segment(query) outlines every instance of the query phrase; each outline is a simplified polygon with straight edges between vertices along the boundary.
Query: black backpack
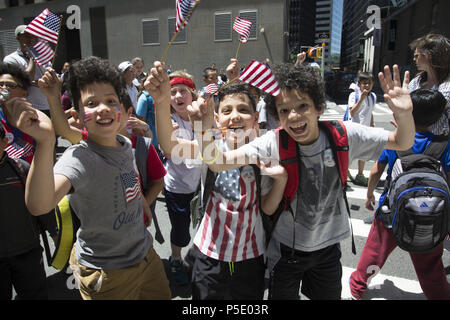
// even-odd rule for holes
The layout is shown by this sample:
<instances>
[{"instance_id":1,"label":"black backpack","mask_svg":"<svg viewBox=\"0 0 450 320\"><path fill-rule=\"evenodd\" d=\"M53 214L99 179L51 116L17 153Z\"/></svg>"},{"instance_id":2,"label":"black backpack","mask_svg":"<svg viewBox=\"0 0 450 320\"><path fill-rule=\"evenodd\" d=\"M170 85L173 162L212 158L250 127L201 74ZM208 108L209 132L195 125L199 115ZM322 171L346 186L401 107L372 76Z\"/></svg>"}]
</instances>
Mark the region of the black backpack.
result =
<instances>
[{"instance_id":1,"label":"black backpack","mask_svg":"<svg viewBox=\"0 0 450 320\"><path fill-rule=\"evenodd\" d=\"M385 227L391 228L399 247L409 252L418 253L430 252L440 245L450 231L449 198L450 193L446 178L439 160L447 146L448 140L431 142L424 152L420 154L415 154L410 150L397 153L397 159L392 167L391 181L387 186L388 192L383 202L379 207L378 214L381 218Z\"/></svg>"}]
</instances>

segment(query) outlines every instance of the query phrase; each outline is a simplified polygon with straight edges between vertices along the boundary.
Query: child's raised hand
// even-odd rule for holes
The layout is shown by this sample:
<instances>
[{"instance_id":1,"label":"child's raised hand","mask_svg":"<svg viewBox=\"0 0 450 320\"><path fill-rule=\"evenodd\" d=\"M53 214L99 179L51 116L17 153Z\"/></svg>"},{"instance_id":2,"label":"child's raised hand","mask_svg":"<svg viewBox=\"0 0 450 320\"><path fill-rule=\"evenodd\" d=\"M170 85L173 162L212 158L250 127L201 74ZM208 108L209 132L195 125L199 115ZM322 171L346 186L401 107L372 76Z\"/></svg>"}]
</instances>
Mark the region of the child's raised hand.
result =
<instances>
[{"instance_id":1,"label":"child's raised hand","mask_svg":"<svg viewBox=\"0 0 450 320\"><path fill-rule=\"evenodd\" d=\"M214 100L212 96L205 99L204 97L200 97L195 101L193 101L192 105L187 106L187 109L191 124L195 131L205 131L213 127L214 117ZM199 128L198 122L202 123L201 124L201 128Z\"/></svg>"},{"instance_id":2,"label":"child's raised hand","mask_svg":"<svg viewBox=\"0 0 450 320\"><path fill-rule=\"evenodd\" d=\"M8 120L11 124L25 133L33 137L38 143L43 142L51 142L55 140L55 135L51 121L44 113L32 107L32 105L24 98L13 98L4 104L4 110Z\"/></svg>"},{"instance_id":3,"label":"child's raised hand","mask_svg":"<svg viewBox=\"0 0 450 320\"><path fill-rule=\"evenodd\" d=\"M297 55L297 59L295 65L300 65L305 61L306 57L306 52L302 52L298 54Z\"/></svg>"},{"instance_id":4,"label":"child's raised hand","mask_svg":"<svg viewBox=\"0 0 450 320\"><path fill-rule=\"evenodd\" d=\"M38 85L41 90L46 97L49 98L54 98L59 100L60 99L61 91L61 81L59 77L57 75L54 69L47 67L45 72L43 76L38 80Z\"/></svg>"},{"instance_id":5,"label":"child's raised hand","mask_svg":"<svg viewBox=\"0 0 450 320\"><path fill-rule=\"evenodd\" d=\"M228 81L231 81L239 77L240 72L239 71L238 60L233 58L231 59L230 60L230 64L227 66L226 71L228 79Z\"/></svg>"},{"instance_id":6,"label":"child's raised hand","mask_svg":"<svg viewBox=\"0 0 450 320\"><path fill-rule=\"evenodd\" d=\"M401 83L399 70L398 65L393 65L393 77L392 75L389 66L384 66L384 73L380 72L378 76L379 78L381 87L384 93L384 97L386 102L394 113L394 115L398 116L404 113L410 113L413 107L408 88L409 81L411 76L407 70L405 73L403 84Z\"/></svg>"},{"instance_id":7,"label":"child's raised hand","mask_svg":"<svg viewBox=\"0 0 450 320\"><path fill-rule=\"evenodd\" d=\"M154 99L155 103L160 105L165 104L170 105L170 85L169 78L164 68L164 64L158 61L154 61L154 67L150 69L149 74L147 78L144 83L144 87L152 97Z\"/></svg>"}]
</instances>

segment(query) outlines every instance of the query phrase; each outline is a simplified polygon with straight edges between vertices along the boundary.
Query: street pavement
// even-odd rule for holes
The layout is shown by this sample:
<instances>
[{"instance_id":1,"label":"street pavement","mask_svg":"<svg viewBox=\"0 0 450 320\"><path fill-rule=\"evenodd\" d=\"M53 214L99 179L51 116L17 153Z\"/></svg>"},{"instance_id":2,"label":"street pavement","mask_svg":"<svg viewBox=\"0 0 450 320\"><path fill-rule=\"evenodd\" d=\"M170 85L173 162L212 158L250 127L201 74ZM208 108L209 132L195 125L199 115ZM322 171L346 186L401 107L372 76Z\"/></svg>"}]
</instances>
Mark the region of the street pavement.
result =
<instances>
[{"instance_id":1,"label":"street pavement","mask_svg":"<svg viewBox=\"0 0 450 320\"><path fill-rule=\"evenodd\" d=\"M369 288L364 299L371 300L379 299L390 300L422 300L426 299L422 292L409 256L407 252L397 248L388 259L385 265L376 276L372 277ZM342 295L344 299L350 297L348 282L349 276L355 269L370 229L370 224L363 223L365 218L374 215L364 207L366 188L357 186L349 182L351 189L347 193L348 198L351 209L351 219L355 240L357 255L352 255L351 250L351 238L347 239L341 243L343 273L342 282ZM191 299L190 286L177 286L173 284L168 268L168 259L170 255L170 223L162 194L159 195L156 207L156 213L165 241L162 245L154 240L154 248L164 262L171 285L173 299L179 300ZM56 270L52 267L46 266L50 295L50 299L80 299L73 276L70 272ZM392 118L392 113L385 103L377 103L373 114L376 126L392 130L392 125L388 123ZM342 119L346 105L338 105L333 102L327 102L327 109L321 119ZM443 262L446 269L448 282L450 279L450 243L446 241L443 258ZM365 163L365 175L367 178L374 161ZM357 161L350 165L350 173L355 177L357 170ZM192 240L190 245L182 250L182 255L185 256L192 245ZM58 146L68 146L67 142L60 138ZM377 189L375 193L377 200L383 189ZM153 224L149 229L151 233L156 234ZM195 232L191 227L191 239ZM52 239L50 243L53 249Z\"/></svg>"}]
</instances>

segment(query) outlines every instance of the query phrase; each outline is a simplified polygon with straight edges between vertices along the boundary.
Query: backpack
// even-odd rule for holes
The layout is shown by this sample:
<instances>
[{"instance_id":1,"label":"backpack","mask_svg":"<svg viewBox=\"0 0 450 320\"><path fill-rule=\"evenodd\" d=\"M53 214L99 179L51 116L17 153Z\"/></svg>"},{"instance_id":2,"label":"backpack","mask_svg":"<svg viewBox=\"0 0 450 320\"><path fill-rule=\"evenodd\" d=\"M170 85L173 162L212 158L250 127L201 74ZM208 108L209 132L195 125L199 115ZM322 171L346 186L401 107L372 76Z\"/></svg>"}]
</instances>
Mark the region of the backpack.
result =
<instances>
[{"instance_id":1,"label":"backpack","mask_svg":"<svg viewBox=\"0 0 450 320\"><path fill-rule=\"evenodd\" d=\"M449 187L439 159L440 159L448 144L448 140L439 141L435 138L422 154L414 154L412 150L397 152L397 158L393 166L391 176L391 182L386 186L387 194L377 213L383 222L384 226L392 229L397 245L404 250L415 253L421 253L430 252L440 245L450 231L449 200Z\"/></svg>"},{"instance_id":2,"label":"backpack","mask_svg":"<svg viewBox=\"0 0 450 320\"><path fill-rule=\"evenodd\" d=\"M288 133L280 126L276 131L279 137L279 144L280 164L284 166L288 173L288 180L284 192L283 197L275 213L271 216L263 215L264 228L266 229L266 239L269 241L281 213L288 210L294 218L294 212L290 204L296 195L299 184L300 170L298 143L290 137ZM330 143L334 158L337 162L337 168L339 172L346 208L350 218L350 211L346 194L345 189L348 173L349 160L348 155L349 148L348 143L348 139L345 126L342 121L319 121L319 127L324 130ZM352 252L356 255L356 248L352 230Z\"/></svg>"},{"instance_id":3,"label":"backpack","mask_svg":"<svg viewBox=\"0 0 450 320\"><path fill-rule=\"evenodd\" d=\"M152 140L149 138L140 136L136 136L136 146L135 153L136 165L140 174L141 179L143 187L143 194L148 189L147 164L148 153L150 148L152 144L151 145ZM159 226L156 214L152 209L152 218L155 228L155 240L161 244L165 241Z\"/></svg>"},{"instance_id":4,"label":"backpack","mask_svg":"<svg viewBox=\"0 0 450 320\"><path fill-rule=\"evenodd\" d=\"M347 107L343 117L343 121L346 121L351 120L350 107L348 104ZM359 90L355 90L355 104L358 102L359 98ZM370 95L372 99L372 102L374 105L375 101L375 93L371 92Z\"/></svg>"}]
</instances>

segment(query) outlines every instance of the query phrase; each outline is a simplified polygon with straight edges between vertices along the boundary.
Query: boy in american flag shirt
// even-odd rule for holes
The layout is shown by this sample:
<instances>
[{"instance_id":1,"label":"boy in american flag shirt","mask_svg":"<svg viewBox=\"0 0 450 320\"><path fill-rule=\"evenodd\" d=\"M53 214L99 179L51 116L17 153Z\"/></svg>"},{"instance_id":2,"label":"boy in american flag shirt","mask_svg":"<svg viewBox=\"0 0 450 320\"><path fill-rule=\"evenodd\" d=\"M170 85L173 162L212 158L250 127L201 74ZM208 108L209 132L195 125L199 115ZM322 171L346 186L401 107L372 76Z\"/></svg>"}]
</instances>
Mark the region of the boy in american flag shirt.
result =
<instances>
[{"instance_id":1,"label":"boy in american flag shirt","mask_svg":"<svg viewBox=\"0 0 450 320\"><path fill-rule=\"evenodd\" d=\"M268 175L261 176L261 209L259 203L255 171L251 165L218 173L214 182L213 189L208 198L205 213L194 238L195 259L192 277L192 299L262 299L264 291L264 275L265 271L263 255L265 248L265 236L261 215L273 203L280 202L287 179L287 173L282 166L267 167L261 163L260 167L266 174L271 174L274 181L271 189ZM233 149L256 137L258 115L255 102L246 84L238 83L227 87L219 91L219 102L216 108L216 124L221 130L202 130L193 122L194 131L198 135L217 136L215 147L224 150ZM204 158L200 153L197 141L188 141L181 139L169 139L172 135L172 127L170 123L170 88L167 75L160 63L156 61L144 86L155 100L156 109L157 135L162 139L160 143L164 151L183 158ZM200 98L192 104L204 103L204 98ZM206 165L204 165L202 179L206 171Z\"/></svg>"}]
</instances>

